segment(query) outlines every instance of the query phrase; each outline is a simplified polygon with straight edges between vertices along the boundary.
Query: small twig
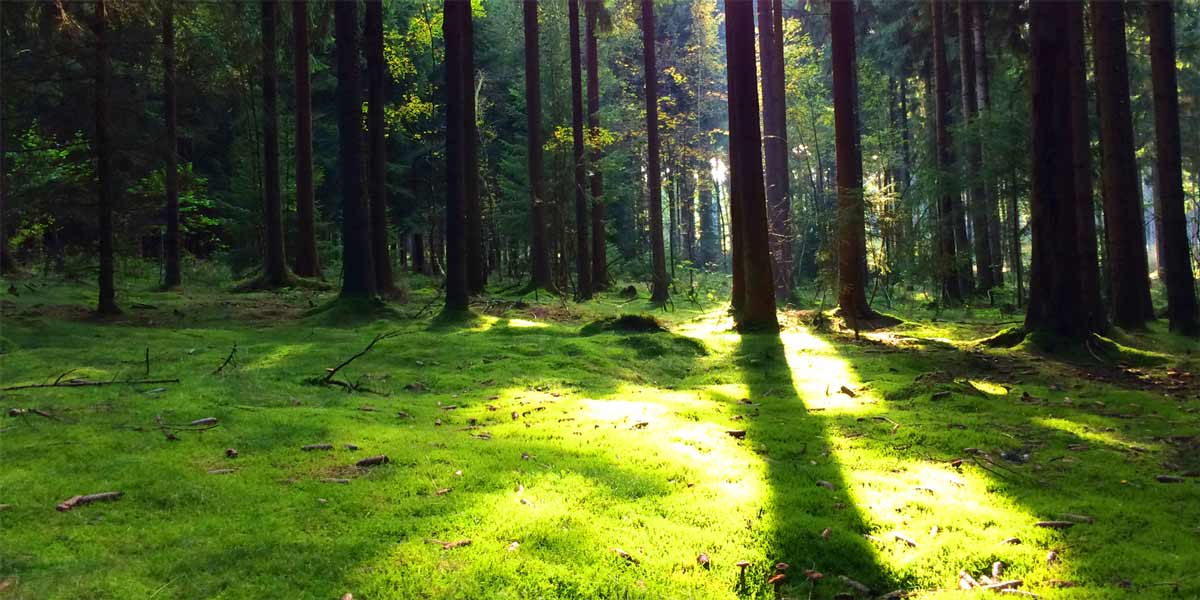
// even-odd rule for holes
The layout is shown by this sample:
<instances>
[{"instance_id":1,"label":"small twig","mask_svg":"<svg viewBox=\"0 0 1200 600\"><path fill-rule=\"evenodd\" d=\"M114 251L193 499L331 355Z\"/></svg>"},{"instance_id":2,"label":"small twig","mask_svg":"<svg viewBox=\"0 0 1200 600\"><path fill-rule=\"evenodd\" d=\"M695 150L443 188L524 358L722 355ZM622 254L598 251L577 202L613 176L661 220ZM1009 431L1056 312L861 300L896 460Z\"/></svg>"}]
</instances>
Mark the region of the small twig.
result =
<instances>
[{"instance_id":1,"label":"small twig","mask_svg":"<svg viewBox=\"0 0 1200 600\"><path fill-rule=\"evenodd\" d=\"M213 371L212 375L217 375L221 373L226 366L233 360L237 352L237 344L235 343L232 347L230 352L225 359L217 369Z\"/></svg>"},{"instance_id":2,"label":"small twig","mask_svg":"<svg viewBox=\"0 0 1200 600\"><path fill-rule=\"evenodd\" d=\"M332 379L337 372L359 358L371 351L378 342L400 335L400 331L392 331L376 335L371 341L363 350L347 359L332 369L328 369L322 383L327 384L336 384L343 385ZM352 389L358 387L347 384L343 384Z\"/></svg>"},{"instance_id":3,"label":"small twig","mask_svg":"<svg viewBox=\"0 0 1200 600\"><path fill-rule=\"evenodd\" d=\"M145 376L148 377L150 376L150 348L146 346L145 353Z\"/></svg>"},{"instance_id":4,"label":"small twig","mask_svg":"<svg viewBox=\"0 0 1200 600\"><path fill-rule=\"evenodd\" d=\"M12 386L0 388L0 391L14 391L27 389L44 388L66 388L96 386L117 385L156 384L181 383L177 377L173 379L151 379L129 380L91 381L75 379L69 380L65 382L58 380L54 383L46 384L29 384Z\"/></svg>"}]
</instances>

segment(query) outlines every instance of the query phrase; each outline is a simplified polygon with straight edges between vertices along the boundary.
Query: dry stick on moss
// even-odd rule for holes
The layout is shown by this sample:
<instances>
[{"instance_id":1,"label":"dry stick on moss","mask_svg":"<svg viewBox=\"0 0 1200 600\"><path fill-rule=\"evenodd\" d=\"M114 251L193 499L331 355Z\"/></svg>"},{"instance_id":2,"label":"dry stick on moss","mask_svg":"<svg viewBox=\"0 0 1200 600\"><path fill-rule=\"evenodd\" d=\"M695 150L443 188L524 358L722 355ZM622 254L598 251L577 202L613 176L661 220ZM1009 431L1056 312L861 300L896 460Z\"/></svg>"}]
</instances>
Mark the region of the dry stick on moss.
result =
<instances>
[{"instance_id":1,"label":"dry stick on moss","mask_svg":"<svg viewBox=\"0 0 1200 600\"><path fill-rule=\"evenodd\" d=\"M53 383L43 384L32 384L18 385L0 388L0 391L12 391L41 388L68 388L113 385L161 384L176 383L180 383L179 378L169 379L149 379L127 380L93 381L74 379L67 381L61 381L61 377Z\"/></svg>"},{"instance_id":2,"label":"dry stick on moss","mask_svg":"<svg viewBox=\"0 0 1200 600\"><path fill-rule=\"evenodd\" d=\"M400 335L400 331L392 331L376 335L371 341L363 350L347 359L332 369L327 369L327 374L321 382L325 384L345 385L352 389L358 387L342 382L338 382L333 379L337 372L359 358L371 351L378 342Z\"/></svg>"},{"instance_id":3,"label":"dry stick on moss","mask_svg":"<svg viewBox=\"0 0 1200 600\"><path fill-rule=\"evenodd\" d=\"M99 501L116 500L123 496L123 492L119 491L114 491L85 495L77 495L65 500L57 505L57 510L61 512L67 512L77 507Z\"/></svg>"},{"instance_id":4,"label":"dry stick on moss","mask_svg":"<svg viewBox=\"0 0 1200 600\"><path fill-rule=\"evenodd\" d=\"M237 344L235 343L231 349L229 354L217 369L213 371L212 375L217 375L221 373L226 366L230 364L233 359L234 359L237 352Z\"/></svg>"}]
</instances>

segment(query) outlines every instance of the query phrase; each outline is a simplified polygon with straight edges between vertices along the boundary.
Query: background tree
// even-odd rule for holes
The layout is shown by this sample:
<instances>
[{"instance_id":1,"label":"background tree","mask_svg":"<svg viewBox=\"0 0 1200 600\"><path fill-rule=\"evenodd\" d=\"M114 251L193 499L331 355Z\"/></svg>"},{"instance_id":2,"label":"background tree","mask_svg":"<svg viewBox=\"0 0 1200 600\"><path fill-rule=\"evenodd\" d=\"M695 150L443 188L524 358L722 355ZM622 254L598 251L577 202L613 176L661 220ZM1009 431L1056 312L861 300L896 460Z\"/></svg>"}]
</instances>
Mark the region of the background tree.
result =
<instances>
[{"instance_id":1,"label":"background tree","mask_svg":"<svg viewBox=\"0 0 1200 600\"><path fill-rule=\"evenodd\" d=\"M313 169L312 104L310 79L308 2L304 0L292 0L293 30L293 54L295 89L295 155L296 205L298 234L295 245L296 251L294 269L296 274L305 277L322 277L316 246Z\"/></svg>"},{"instance_id":2,"label":"background tree","mask_svg":"<svg viewBox=\"0 0 1200 600\"><path fill-rule=\"evenodd\" d=\"M465 162L464 185L464 203L467 285L469 294L482 293L487 283L488 268L483 242L482 208L480 194L479 132L477 126L477 97L475 84L474 31L474 22L470 0L465 0L466 7L463 12L462 37L463 51L461 56L462 64L458 72L463 79L461 87L464 131L462 136Z\"/></svg>"},{"instance_id":3,"label":"background tree","mask_svg":"<svg viewBox=\"0 0 1200 600\"><path fill-rule=\"evenodd\" d=\"M278 18L278 4L273 0L263 0L262 5L262 59L264 195L264 215L265 245L263 274L258 283L271 287L285 286L289 279L284 250L279 164L279 123L277 99L278 76L277 61L276 27Z\"/></svg>"},{"instance_id":4,"label":"background tree","mask_svg":"<svg viewBox=\"0 0 1200 600\"><path fill-rule=\"evenodd\" d=\"M365 5L364 38L368 83L368 102L367 125L369 140L369 157L368 182L372 257L377 291L387 294L395 290L390 253L390 236L387 191L387 171L385 108L387 93L387 75L384 62L383 9L381 0L366 0Z\"/></svg>"},{"instance_id":5,"label":"background tree","mask_svg":"<svg viewBox=\"0 0 1200 600\"><path fill-rule=\"evenodd\" d=\"M976 131L972 131L978 112L978 98L972 18L971 0L960 0L958 5L959 25L959 54L963 128L966 132L964 143L965 149L964 174L968 184L966 189L973 233L972 240L979 284L978 291L986 292L992 288L994 267L989 239L988 208L981 175L982 165L982 147Z\"/></svg>"},{"instance_id":6,"label":"background tree","mask_svg":"<svg viewBox=\"0 0 1200 600\"><path fill-rule=\"evenodd\" d=\"M530 245L531 288L554 289L546 243L546 228L542 169L541 102L538 8L538 0L523 0L526 123L527 127L527 163L529 183L530 211L529 226L531 230Z\"/></svg>"},{"instance_id":7,"label":"background tree","mask_svg":"<svg viewBox=\"0 0 1200 600\"><path fill-rule=\"evenodd\" d=\"M930 0L930 12L932 21L934 88L934 139L937 161L937 226L938 249L936 267L940 276L942 299L954 303L961 302L968 290L964 288L964 279L961 275L957 229L957 204L949 177L952 167L952 158L948 125L949 115L948 99L950 80L945 51L943 13L944 4L936 0Z\"/></svg>"},{"instance_id":8,"label":"background tree","mask_svg":"<svg viewBox=\"0 0 1200 600\"><path fill-rule=\"evenodd\" d=\"M642 24L641 22L645 85L645 104L647 147L647 176L650 247L652 259L652 269L651 302L664 304L668 298L668 285L663 234L660 152L658 121L657 69L655 57L655 20L653 0L641 0Z\"/></svg>"},{"instance_id":9,"label":"background tree","mask_svg":"<svg viewBox=\"0 0 1200 600\"><path fill-rule=\"evenodd\" d=\"M104 315L113 315L121 313L115 301L113 225L113 206L115 199L115 175L112 162L113 152L110 129L111 62L107 36L108 18L105 0L96 0L93 27L95 39L95 138L96 168L98 187L97 215L98 229L99 272L97 313Z\"/></svg>"},{"instance_id":10,"label":"background tree","mask_svg":"<svg viewBox=\"0 0 1200 600\"><path fill-rule=\"evenodd\" d=\"M578 0L568 0L569 12L569 34L571 69L571 92L575 214L576 246L575 250L577 283L576 292L576 300L589 300L592 296L592 286L591 282L592 264L589 255L589 230L588 183L586 178L582 76Z\"/></svg>"},{"instance_id":11,"label":"background tree","mask_svg":"<svg viewBox=\"0 0 1200 600\"><path fill-rule=\"evenodd\" d=\"M342 298L368 298L377 294L375 271L372 262L369 209L363 191L363 129L358 33L357 2L340 2L334 4L336 41L338 116L338 164L341 176L343 259L343 279L341 293Z\"/></svg>"},{"instance_id":12,"label":"background tree","mask_svg":"<svg viewBox=\"0 0 1200 600\"><path fill-rule=\"evenodd\" d=\"M181 284L178 182L177 147L177 117L175 75L174 0L163 0L162 7L163 77L165 129L165 164L164 183L166 199L164 210L165 221L164 256L164 287L171 288Z\"/></svg>"},{"instance_id":13,"label":"background tree","mask_svg":"<svg viewBox=\"0 0 1200 600\"><path fill-rule=\"evenodd\" d=\"M463 72L468 66L465 55L468 51L466 40L470 3L459 0L444 0L443 21L445 45L446 106L446 206L445 210L446 232L446 265L445 312L465 312L469 307L467 227L469 165L467 106L469 95L465 88L466 78Z\"/></svg>"},{"instance_id":14,"label":"background tree","mask_svg":"<svg viewBox=\"0 0 1200 600\"><path fill-rule=\"evenodd\" d=\"M602 0L585 0L585 48L587 75L587 88L588 136L591 146L590 165L592 287L597 290L608 288L607 239L605 221L605 207L603 193L603 175L601 164L600 135L600 97L598 47L597 34L599 14L603 8Z\"/></svg>"},{"instance_id":15,"label":"background tree","mask_svg":"<svg viewBox=\"0 0 1200 600\"><path fill-rule=\"evenodd\" d=\"M783 46L782 15L782 0L760 0L757 4L762 94L763 152L765 163L765 190L769 216L771 254L773 258L776 300L784 301L791 292L791 241L788 154Z\"/></svg>"}]
</instances>

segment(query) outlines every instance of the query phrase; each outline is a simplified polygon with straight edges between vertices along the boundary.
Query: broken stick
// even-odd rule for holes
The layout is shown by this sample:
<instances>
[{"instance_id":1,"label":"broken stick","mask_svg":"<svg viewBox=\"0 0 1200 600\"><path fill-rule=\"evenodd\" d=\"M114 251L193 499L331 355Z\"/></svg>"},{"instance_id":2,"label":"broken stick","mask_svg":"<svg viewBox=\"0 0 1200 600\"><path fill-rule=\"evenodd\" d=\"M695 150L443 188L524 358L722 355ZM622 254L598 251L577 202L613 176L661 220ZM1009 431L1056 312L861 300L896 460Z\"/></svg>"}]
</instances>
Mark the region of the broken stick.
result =
<instances>
[{"instance_id":1,"label":"broken stick","mask_svg":"<svg viewBox=\"0 0 1200 600\"><path fill-rule=\"evenodd\" d=\"M57 510L61 512L67 512L77 507L99 501L109 501L118 499L123 496L123 492L119 491L107 492L84 495L77 495L65 500L57 505Z\"/></svg>"}]
</instances>

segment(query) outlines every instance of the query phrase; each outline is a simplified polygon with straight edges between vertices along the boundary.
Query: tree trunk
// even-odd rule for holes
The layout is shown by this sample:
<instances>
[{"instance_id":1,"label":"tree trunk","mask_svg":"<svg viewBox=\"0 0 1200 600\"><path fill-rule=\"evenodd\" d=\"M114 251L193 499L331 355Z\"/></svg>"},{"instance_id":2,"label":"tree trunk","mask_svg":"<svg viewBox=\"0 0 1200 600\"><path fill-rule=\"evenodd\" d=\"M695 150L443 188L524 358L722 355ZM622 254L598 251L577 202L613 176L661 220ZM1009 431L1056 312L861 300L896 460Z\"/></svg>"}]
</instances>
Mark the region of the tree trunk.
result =
<instances>
[{"instance_id":1,"label":"tree trunk","mask_svg":"<svg viewBox=\"0 0 1200 600\"><path fill-rule=\"evenodd\" d=\"M98 198L97 207L99 247L99 265L97 314L114 315L121 312L115 301L114 266L113 206L115 199L116 184L112 161L113 152L110 134L110 119L111 69L107 30L106 0L96 0L94 29L96 48L95 83L95 147L97 162Z\"/></svg>"},{"instance_id":2,"label":"tree trunk","mask_svg":"<svg viewBox=\"0 0 1200 600\"><path fill-rule=\"evenodd\" d=\"M759 123L758 83L756 79L753 5L749 2L727 2L726 7L726 55L727 59L731 197L730 204L741 209L732 233L735 247L740 250L743 274L744 299L735 317L739 330L778 330L772 270Z\"/></svg>"},{"instance_id":3,"label":"tree trunk","mask_svg":"<svg viewBox=\"0 0 1200 600\"><path fill-rule=\"evenodd\" d=\"M262 5L262 83L264 106L263 137L264 151L264 218L266 238L266 251L264 255L264 269L262 282L271 287L281 286L287 283L288 277L284 248L279 162L277 87L278 83L276 29L278 17L277 3L273 0L263 0Z\"/></svg>"},{"instance_id":4,"label":"tree trunk","mask_svg":"<svg viewBox=\"0 0 1200 600\"><path fill-rule=\"evenodd\" d=\"M698 192L699 218L699 267L708 270L716 265L719 261L720 247L716 222L715 205L712 195L713 183L709 170L705 169L699 172Z\"/></svg>"},{"instance_id":5,"label":"tree trunk","mask_svg":"<svg viewBox=\"0 0 1200 600\"><path fill-rule=\"evenodd\" d=\"M659 304L665 303L669 297L663 234L660 151L660 139L658 127L658 103L656 54L655 50L656 30L653 0L641 0L645 87L645 105L647 123L648 171L648 209L650 221L650 241L652 260L652 279L651 302Z\"/></svg>"},{"instance_id":6,"label":"tree trunk","mask_svg":"<svg viewBox=\"0 0 1200 600\"><path fill-rule=\"evenodd\" d=\"M1093 316L1099 304L1099 298L1089 296L1082 272L1087 269L1087 256L1081 242L1085 235L1080 215L1079 178L1074 176L1077 160L1075 155L1077 111L1086 110L1068 83L1074 75L1072 43L1082 42L1081 32L1070 31L1079 24L1070 14L1078 7L1056 0L1032 0L1030 10L1032 124L1032 167L1031 222L1033 249L1030 278L1030 301L1025 323L1029 332L1044 331L1069 340L1081 341L1097 329Z\"/></svg>"},{"instance_id":7,"label":"tree trunk","mask_svg":"<svg viewBox=\"0 0 1200 600\"><path fill-rule=\"evenodd\" d=\"M576 275L577 279L576 300L581 301L592 299L592 264L589 256L590 246L589 239L590 217L585 159L583 92L578 0L568 0L569 10L569 19L572 123L576 241Z\"/></svg>"},{"instance_id":8,"label":"tree trunk","mask_svg":"<svg viewBox=\"0 0 1200 600\"><path fill-rule=\"evenodd\" d=\"M473 19L469 0L461 0L467 3L463 18L462 86L464 115L463 120L464 130L463 134L465 169L464 180L464 199L467 284L469 294L483 293L487 280L487 268L483 240L482 207L480 197L480 175L478 151L479 139L477 124L477 107L475 81Z\"/></svg>"},{"instance_id":9,"label":"tree trunk","mask_svg":"<svg viewBox=\"0 0 1200 600\"><path fill-rule=\"evenodd\" d=\"M607 267L605 215L605 206L603 194L603 176L600 164L601 153L599 148L598 137L600 128L599 113L598 47L597 38L598 18L602 0L585 0L587 84L587 97L588 125L594 145L590 157L591 178L591 197L592 285L597 290L605 289L609 285Z\"/></svg>"},{"instance_id":10,"label":"tree trunk","mask_svg":"<svg viewBox=\"0 0 1200 600\"><path fill-rule=\"evenodd\" d=\"M938 0L930 0L932 24L934 68L934 99L935 145L938 173L938 236L937 269L940 275L942 299L954 303L962 302L964 292L958 270L955 218L955 193L949 181L953 161L948 128L950 79L946 57L944 36L943 3Z\"/></svg>"},{"instance_id":11,"label":"tree trunk","mask_svg":"<svg viewBox=\"0 0 1200 600\"><path fill-rule=\"evenodd\" d=\"M296 102L295 161L296 197L298 224L298 239L296 245L295 274L305 277L323 278L316 247L313 170L312 107L309 68L309 49L307 0L294 0L292 6L294 46L293 53Z\"/></svg>"},{"instance_id":12,"label":"tree trunk","mask_svg":"<svg viewBox=\"0 0 1200 600\"><path fill-rule=\"evenodd\" d=\"M972 128L975 124L978 112L978 102L976 80L975 52L972 33L971 0L959 0L959 49L963 123L965 127L965 151L966 157L964 172L967 183L968 206L971 216L973 235L972 241L978 272L979 292L987 292L993 285L992 276L994 267L989 238L987 199L981 175L982 149L978 131Z\"/></svg>"},{"instance_id":13,"label":"tree trunk","mask_svg":"<svg viewBox=\"0 0 1200 600\"><path fill-rule=\"evenodd\" d=\"M791 233L788 165L782 19L782 0L758 0L757 7L761 71L763 139L762 143L765 163L765 192L769 213L770 247L773 260L776 300L786 301L791 289L791 246L793 237Z\"/></svg>"},{"instance_id":14,"label":"tree trunk","mask_svg":"<svg viewBox=\"0 0 1200 600\"><path fill-rule=\"evenodd\" d=\"M1149 0L1147 4L1149 29L1154 103L1156 160L1158 169L1157 190L1160 206L1161 229L1157 232L1162 241L1162 250L1166 279L1169 326L1170 330L1188 336L1200 335L1200 322L1197 313L1197 301L1191 264L1184 199L1181 162L1181 144L1176 64L1176 46L1174 26L1174 3L1170 0Z\"/></svg>"},{"instance_id":15,"label":"tree trunk","mask_svg":"<svg viewBox=\"0 0 1200 600\"><path fill-rule=\"evenodd\" d=\"M165 168L164 181L166 199L165 216L164 263L164 287L169 289L181 285L181 265L180 246L178 177L177 158L177 108L175 78L174 0L164 0L162 7L162 19L164 110L166 134Z\"/></svg>"},{"instance_id":16,"label":"tree trunk","mask_svg":"<svg viewBox=\"0 0 1200 600\"><path fill-rule=\"evenodd\" d=\"M370 237L370 216L363 189L362 109L358 38L357 2L339 2L334 4L337 72L337 116L339 149L338 158L342 191L343 281L341 296L363 298L374 296L377 292Z\"/></svg>"},{"instance_id":17,"label":"tree trunk","mask_svg":"<svg viewBox=\"0 0 1200 600\"><path fill-rule=\"evenodd\" d=\"M990 68L986 42L986 31L984 7L986 3L980 0L970 0L970 7L972 18L972 32L976 73L976 80L978 115L989 115L991 110L990 83ZM1000 214L996 179L988 175L982 183L982 189L984 196L983 205L986 215L990 255L992 262L992 284L997 287L1004 284L1004 263L1001 237ZM989 164L990 158L985 155L985 151L981 144L980 153L982 164Z\"/></svg>"},{"instance_id":18,"label":"tree trunk","mask_svg":"<svg viewBox=\"0 0 1200 600\"><path fill-rule=\"evenodd\" d=\"M386 100L387 73L384 56L382 0L367 0L365 4L364 38L368 83L368 114L369 158L368 181L372 257L377 291L387 294L395 289L389 249L389 231L387 209L387 179L385 106Z\"/></svg>"},{"instance_id":19,"label":"tree trunk","mask_svg":"<svg viewBox=\"0 0 1200 600\"><path fill-rule=\"evenodd\" d=\"M445 257L446 285L445 312L459 312L468 310L469 302L468 250L467 229L469 158L469 132L467 103L469 96L465 86L467 80L463 72L467 67L466 25L470 19L470 2L463 0L444 0L443 32L445 41L446 105L446 157L447 189L445 219L446 253Z\"/></svg>"},{"instance_id":20,"label":"tree trunk","mask_svg":"<svg viewBox=\"0 0 1200 600\"><path fill-rule=\"evenodd\" d=\"M525 54L525 94L527 121L528 176L530 184L531 270L531 285L535 288L554 289L550 267L546 236L546 222L542 168L541 104L538 7L537 0L524 0L523 6Z\"/></svg>"},{"instance_id":21,"label":"tree trunk","mask_svg":"<svg viewBox=\"0 0 1200 600\"><path fill-rule=\"evenodd\" d=\"M1101 300L1096 224L1092 182L1092 170L1086 77L1087 73L1082 3L1068 3L1069 28L1065 32L1068 38L1071 102L1073 164L1075 203L1079 223L1077 233L1082 261L1078 270L1081 280L1083 301L1076 309L1083 312L1094 332L1107 330L1107 320Z\"/></svg>"},{"instance_id":22,"label":"tree trunk","mask_svg":"<svg viewBox=\"0 0 1200 600\"><path fill-rule=\"evenodd\" d=\"M1091 9L1097 105L1100 127L1101 168L1106 248L1111 310L1114 324L1126 328L1140 328L1154 315L1151 302L1147 254L1130 103L1127 50L1125 36L1124 4L1105 0L1091 0Z\"/></svg>"}]
</instances>

